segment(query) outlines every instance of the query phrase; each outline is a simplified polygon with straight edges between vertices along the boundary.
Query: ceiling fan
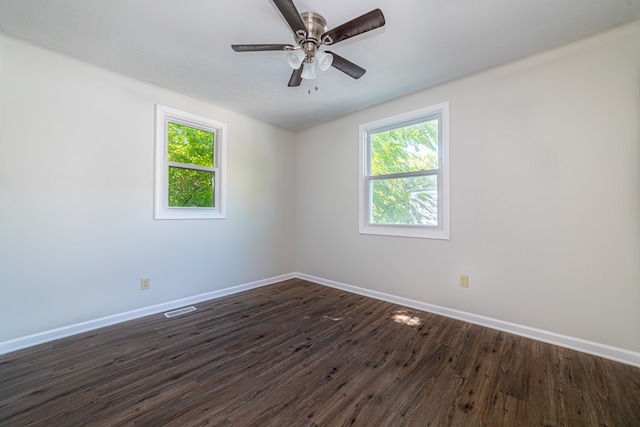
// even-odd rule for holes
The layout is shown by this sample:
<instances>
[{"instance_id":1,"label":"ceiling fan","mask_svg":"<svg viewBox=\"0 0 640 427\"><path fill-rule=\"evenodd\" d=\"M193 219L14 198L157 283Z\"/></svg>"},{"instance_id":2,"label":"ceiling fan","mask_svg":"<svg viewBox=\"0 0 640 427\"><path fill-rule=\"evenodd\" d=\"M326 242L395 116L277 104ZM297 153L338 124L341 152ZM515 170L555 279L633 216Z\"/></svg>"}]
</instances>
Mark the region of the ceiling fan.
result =
<instances>
[{"instance_id":1,"label":"ceiling fan","mask_svg":"<svg viewBox=\"0 0 640 427\"><path fill-rule=\"evenodd\" d=\"M365 69L332 52L320 50L321 46L329 46L358 35L375 29L385 25L385 19L380 9L375 9L328 31L326 21L320 14L313 12L307 12L299 13L292 0L272 0L293 31L296 45L286 44L231 44L232 49L237 52L276 51L288 51L287 58L289 64L294 70L288 83L288 87L295 87L300 85L303 79L316 79L316 65L322 72L332 66L355 79L362 77L366 73Z\"/></svg>"}]
</instances>

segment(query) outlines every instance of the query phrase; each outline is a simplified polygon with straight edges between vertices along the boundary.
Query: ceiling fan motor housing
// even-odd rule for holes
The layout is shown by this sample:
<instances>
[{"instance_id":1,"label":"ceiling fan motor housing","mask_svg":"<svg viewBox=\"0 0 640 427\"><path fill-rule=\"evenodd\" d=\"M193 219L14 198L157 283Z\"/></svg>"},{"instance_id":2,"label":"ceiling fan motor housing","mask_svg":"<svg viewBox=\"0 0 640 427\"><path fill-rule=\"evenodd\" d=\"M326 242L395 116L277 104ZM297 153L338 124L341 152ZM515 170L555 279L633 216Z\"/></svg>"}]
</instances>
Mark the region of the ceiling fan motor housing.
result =
<instances>
[{"instance_id":1,"label":"ceiling fan motor housing","mask_svg":"<svg viewBox=\"0 0 640 427\"><path fill-rule=\"evenodd\" d=\"M313 12L304 12L300 14L307 31L306 37L302 37L298 34L295 35L295 41L307 53L307 58L312 58L321 43L321 37L327 30L327 24L325 19L320 14Z\"/></svg>"}]
</instances>

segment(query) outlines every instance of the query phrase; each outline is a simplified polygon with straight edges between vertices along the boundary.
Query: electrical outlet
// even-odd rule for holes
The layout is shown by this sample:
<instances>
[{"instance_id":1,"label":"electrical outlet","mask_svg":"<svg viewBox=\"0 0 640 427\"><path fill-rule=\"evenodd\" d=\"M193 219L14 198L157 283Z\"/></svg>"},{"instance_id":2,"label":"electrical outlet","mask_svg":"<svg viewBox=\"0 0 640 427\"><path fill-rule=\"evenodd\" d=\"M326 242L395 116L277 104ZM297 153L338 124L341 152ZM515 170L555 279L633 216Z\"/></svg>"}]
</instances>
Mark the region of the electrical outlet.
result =
<instances>
[{"instance_id":1,"label":"electrical outlet","mask_svg":"<svg viewBox=\"0 0 640 427\"><path fill-rule=\"evenodd\" d=\"M142 278L141 280L140 289L142 290L146 290L150 289L150 278Z\"/></svg>"},{"instance_id":2,"label":"electrical outlet","mask_svg":"<svg viewBox=\"0 0 640 427\"><path fill-rule=\"evenodd\" d=\"M459 286L461 287L468 288L469 284L469 276L467 275L460 275L459 280Z\"/></svg>"}]
</instances>

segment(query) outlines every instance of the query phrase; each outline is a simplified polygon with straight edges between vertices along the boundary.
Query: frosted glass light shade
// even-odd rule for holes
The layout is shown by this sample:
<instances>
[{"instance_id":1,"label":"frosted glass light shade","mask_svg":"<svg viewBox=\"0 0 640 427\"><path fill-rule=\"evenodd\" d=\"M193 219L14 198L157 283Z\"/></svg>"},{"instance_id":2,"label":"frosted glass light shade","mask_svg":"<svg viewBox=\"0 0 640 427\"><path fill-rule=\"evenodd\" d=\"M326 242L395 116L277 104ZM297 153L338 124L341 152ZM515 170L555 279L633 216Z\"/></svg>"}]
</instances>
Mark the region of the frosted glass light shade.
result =
<instances>
[{"instance_id":1,"label":"frosted glass light shade","mask_svg":"<svg viewBox=\"0 0 640 427\"><path fill-rule=\"evenodd\" d=\"M305 79L311 80L316 79L316 71L315 62L304 62L303 65L302 78Z\"/></svg>"},{"instance_id":2,"label":"frosted glass light shade","mask_svg":"<svg viewBox=\"0 0 640 427\"><path fill-rule=\"evenodd\" d=\"M295 49L297 50L290 51L287 55L287 60L290 67L294 69L298 69L302 63L306 56L305 52L301 49Z\"/></svg>"},{"instance_id":3,"label":"frosted glass light shade","mask_svg":"<svg viewBox=\"0 0 640 427\"><path fill-rule=\"evenodd\" d=\"M318 66L318 67L321 71L325 71L331 67L333 59L332 55L328 53L320 51L315 52L315 58L317 62Z\"/></svg>"}]
</instances>

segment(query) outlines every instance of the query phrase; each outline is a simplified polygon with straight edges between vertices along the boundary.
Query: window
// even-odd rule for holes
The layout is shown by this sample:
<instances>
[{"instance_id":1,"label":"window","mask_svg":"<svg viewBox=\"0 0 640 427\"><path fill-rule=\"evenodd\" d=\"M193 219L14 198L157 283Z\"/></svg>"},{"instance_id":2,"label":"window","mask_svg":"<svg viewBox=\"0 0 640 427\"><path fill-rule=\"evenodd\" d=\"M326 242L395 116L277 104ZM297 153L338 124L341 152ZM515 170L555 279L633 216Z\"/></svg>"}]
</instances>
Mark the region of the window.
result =
<instances>
[{"instance_id":1,"label":"window","mask_svg":"<svg viewBox=\"0 0 640 427\"><path fill-rule=\"evenodd\" d=\"M155 219L202 219L225 218L226 188L225 164L226 138L226 125L215 121L162 106L156 105L156 165L155 188Z\"/></svg>"},{"instance_id":2,"label":"window","mask_svg":"<svg viewBox=\"0 0 640 427\"><path fill-rule=\"evenodd\" d=\"M360 233L422 238L449 239L448 120L448 102L369 123L360 126L360 163L359 218Z\"/></svg>"}]
</instances>

